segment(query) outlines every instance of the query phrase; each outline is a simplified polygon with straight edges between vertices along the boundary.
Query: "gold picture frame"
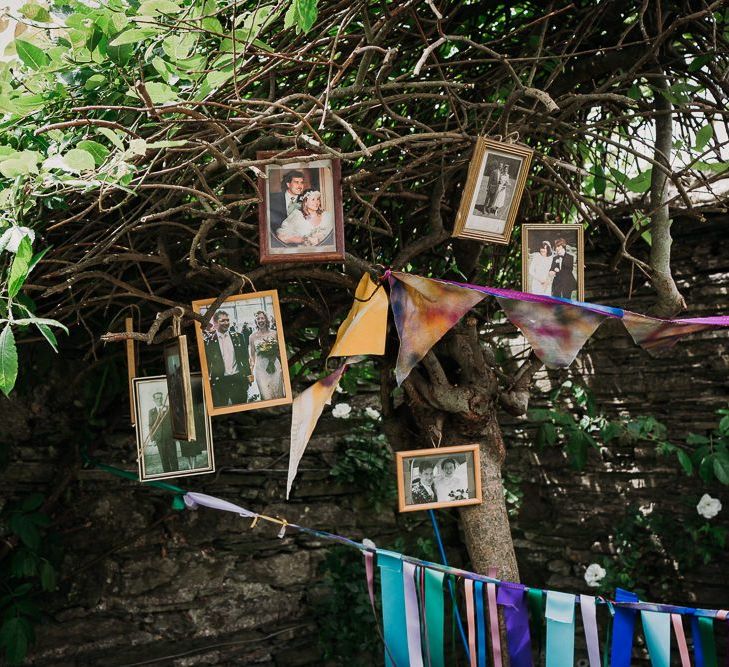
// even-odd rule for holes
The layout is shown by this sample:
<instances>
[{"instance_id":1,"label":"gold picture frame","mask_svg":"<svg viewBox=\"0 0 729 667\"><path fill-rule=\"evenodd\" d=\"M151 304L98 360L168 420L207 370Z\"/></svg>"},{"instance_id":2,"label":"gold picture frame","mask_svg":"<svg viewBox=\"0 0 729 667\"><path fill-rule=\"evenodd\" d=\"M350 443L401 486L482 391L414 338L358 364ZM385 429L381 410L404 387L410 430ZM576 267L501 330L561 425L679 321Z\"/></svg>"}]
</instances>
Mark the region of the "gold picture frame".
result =
<instances>
[{"instance_id":1,"label":"gold picture frame","mask_svg":"<svg viewBox=\"0 0 729 667\"><path fill-rule=\"evenodd\" d=\"M406 512L480 504L482 500L479 448L478 444L463 445L396 452L396 464L398 495L398 507L400 512Z\"/></svg>"},{"instance_id":2,"label":"gold picture frame","mask_svg":"<svg viewBox=\"0 0 729 667\"><path fill-rule=\"evenodd\" d=\"M542 294L581 301L585 299L584 268L584 230L582 224L550 224L530 223L521 225L522 247L522 291L535 294ZM563 259L560 263L560 267L555 266L555 260L560 254L557 246L564 247ZM562 264L571 264L569 275L560 268Z\"/></svg>"},{"instance_id":3,"label":"gold picture frame","mask_svg":"<svg viewBox=\"0 0 729 667\"><path fill-rule=\"evenodd\" d=\"M510 238L525 186L533 153L533 149L520 144L499 142L480 136L476 142L467 177L466 183L454 225L453 236L506 245Z\"/></svg>"},{"instance_id":4,"label":"gold picture frame","mask_svg":"<svg viewBox=\"0 0 729 667\"><path fill-rule=\"evenodd\" d=\"M207 330L203 332L200 323L196 321L196 334L208 412L214 416L293 403L283 330L277 290L269 290L231 296L225 299L211 319ZM193 312L204 315L216 298L192 301Z\"/></svg>"}]
</instances>

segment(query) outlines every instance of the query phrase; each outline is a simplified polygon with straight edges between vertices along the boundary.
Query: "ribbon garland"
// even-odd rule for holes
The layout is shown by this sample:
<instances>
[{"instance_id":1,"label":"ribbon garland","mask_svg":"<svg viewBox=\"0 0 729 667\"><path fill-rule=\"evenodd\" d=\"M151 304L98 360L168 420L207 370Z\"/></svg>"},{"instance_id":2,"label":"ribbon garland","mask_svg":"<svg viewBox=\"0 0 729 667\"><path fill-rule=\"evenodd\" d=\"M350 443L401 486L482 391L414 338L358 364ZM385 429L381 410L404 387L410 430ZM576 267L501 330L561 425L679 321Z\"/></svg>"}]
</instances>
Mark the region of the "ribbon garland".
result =
<instances>
[{"instance_id":1,"label":"ribbon garland","mask_svg":"<svg viewBox=\"0 0 729 667\"><path fill-rule=\"evenodd\" d=\"M475 639L469 663L477 665L483 664L486 624L498 628L484 618L483 586L494 591L493 597L489 594L489 617L498 602L505 608L506 636L512 667L520 667L532 664L530 643L528 638L529 624L523 622L526 615L525 593L530 605L535 637L539 637L542 618L547 617L547 666L569 667L574 664L575 604L581 606L591 667L599 651L594 610L597 604L608 606L614 614L610 667L630 664L636 615L640 611L646 628L645 612L662 614L673 625L682 666L689 665L689 652L682 616L690 617L696 665L717 666L714 632L714 618L726 627L729 611L640 602L634 594L618 589L615 600L546 590L547 603L545 612L542 607L544 591L534 588L377 548L369 540L361 543L342 536L290 523L285 519L257 513L225 500L201 493L189 492L170 484L146 483L175 494L175 500L184 499L183 507L193 509L202 506L252 519L251 528L260 520L280 526L279 538L289 529L357 549L364 554L366 581L372 605L375 611L374 577L375 561L380 568L385 664L391 667L424 666L423 655L428 656L428 666L440 667L444 664L443 647L444 615L444 581L447 575L463 580L469 619L469 635ZM137 480L132 473L98 463L84 456L87 463L122 478ZM656 666L665 654L665 630L659 630L658 635L661 648L657 653L651 648L651 659ZM501 637L491 632L494 665L500 665ZM509 623L509 608L519 610L520 623ZM419 604L425 606L425 628L420 623ZM425 583L418 598L416 583L422 578ZM647 644L656 646L646 630ZM660 620L660 627L665 628L665 620Z\"/></svg>"}]
</instances>

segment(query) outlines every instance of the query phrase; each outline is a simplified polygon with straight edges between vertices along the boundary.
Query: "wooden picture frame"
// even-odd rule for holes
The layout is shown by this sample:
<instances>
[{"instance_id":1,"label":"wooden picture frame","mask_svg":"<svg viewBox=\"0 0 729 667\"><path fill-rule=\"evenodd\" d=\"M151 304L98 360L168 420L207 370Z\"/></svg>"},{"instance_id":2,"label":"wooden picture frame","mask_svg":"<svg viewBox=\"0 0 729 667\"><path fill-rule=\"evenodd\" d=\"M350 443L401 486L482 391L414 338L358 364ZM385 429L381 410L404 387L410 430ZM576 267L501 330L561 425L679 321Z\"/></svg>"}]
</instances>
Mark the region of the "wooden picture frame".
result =
<instances>
[{"instance_id":1,"label":"wooden picture frame","mask_svg":"<svg viewBox=\"0 0 729 667\"><path fill-rule=\"evenodd\" d=\"M581 224L530 224L521 225L522 241L522 291L537 294L543 294L580 301L584 301L584 230ZM564 247L564 259L558 264L563 264L568 262L572 264L571 278L568 279L558 275L560 271L553 272L555 260L559 255L558 246ZM566 246L562 246L562 241L566 241Z\"/></svg>"},{"instance_id":2,"label":"wooden picture frame","mask_svg":"<svg viewBox=\"0 0 729 667\"><path fill-rule=\"evenodd\" d=\"M293 403L284 335L277 291L269 290L231 296L225 299L211 319L207 330L203 333L200 323L196 321L196 334L208 412L212 416ZM205 299L192 302L193 312L204 315L216 299Z\"/></svg>"},{"instance_id":3,"label":"wooden picture frame","mask_svg":"<svg viewBox=\"0 0 729 667\"><path fill-rule=\"evenodd\" d=\"M197 437L191 441L177 440L173 436L170 422L166 375L134 378L134 404L137 417L136 430L138 472L140 481L144 481L210 473L215 472L215 464L211 424L204 398L202 375L194 372L191 376L191 392L193 399L193 413L196 424Z\"/></svg>"},{"instance_id":4,"label":"wooden picture frame","mask_svg":"<svg viewBox=\"0 0 729 667\"><path fill-rule=\"evenodd\" d=\"M292 262L318 262L343 261L345 255L340 160L310 151L299 150L286 152L274 151L257 152L257 159L264 160L273 157L279 158L276 164L263 165L264 176L258 177L259 202L259 246L261 263ZM295 158L319 155L320 159L302 161ZM312 216L320 220L314 227L308 221ZM320 205L318 210L309 209L309 205L316 205L317 197ZM306 218L302 212L302 205L309 212ZM287 195L297 200L287 203Z\"/></svg>"},{"instance_id":5,"label":"wooden picture frame","mask_svg":"<svg viewBox=\"0 0 729 667\"><path fill-rule=\"evenodd\" d=\"M510 239L526 182L533 153L532 149L521 144L500 142L482 137L478 137L470 165L464 190L454 225L453 236L506 245Z\"/></svg>"},{"instance_id":6,"label":"wooden picture frame","mask_svg":"<svg viewBox=\"0 0 729 667\"><path fill-rule=\"evenodd\" d=\"M187 441L195 440L196 436L189 362L187 339L186 335L181 335L164 345L164 356L165 372L167 380L171 426L173 437L179 439Z\"/></svg>"},{"instance_id":7,"label":"wooden picture frame","mask_svg":"<svg viewBox=\"0 0 729 667\"><path fill-rule=\"evenodd\" d=\"M463 445L396 452L396 463L399 512L406 512L480 504L482 500L479 448L478 444ZM432 470L429 483L425 477L428 467Z\"/></svg>"}]
</instances>

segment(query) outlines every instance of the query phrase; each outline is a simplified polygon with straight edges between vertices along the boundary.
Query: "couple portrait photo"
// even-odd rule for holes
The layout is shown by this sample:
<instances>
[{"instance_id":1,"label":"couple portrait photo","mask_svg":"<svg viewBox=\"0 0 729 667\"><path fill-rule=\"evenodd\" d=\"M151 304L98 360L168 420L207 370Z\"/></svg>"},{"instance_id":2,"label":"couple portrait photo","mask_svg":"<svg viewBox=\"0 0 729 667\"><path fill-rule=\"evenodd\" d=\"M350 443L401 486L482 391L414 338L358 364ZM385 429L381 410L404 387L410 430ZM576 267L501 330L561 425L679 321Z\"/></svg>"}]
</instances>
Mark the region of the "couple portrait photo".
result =
<instances>
[{"instance_id":1,"label":"couple portrait photo","mask_svg":"<svg viewBox=\"0 0 729 667\"><path fill-rule=\"evenodd\" d=\"M339 160L322 159L309 162L292 162L283 166L267 165L265 169L266 178L259 177L259 192L262 202L259 209L260 247L260 259L262 263L280 261L329 261L344 259L344 243ZM272 153L265 152L257 154L259 159L270 157ZM311 155L307 152L298 151L287 155Z\"/></svg>"},{"instance_id":2,"label":"couple portrait photo","mask_svg":"<svg viewBox=\"0 0 729 667\"><path fill-rule=\"evenodd\" d=\"M213 314L205 330L197 323L197 337L208 409L211 415L224 414L288 403L292 402L287 361L278 300L276 290L229 297ZM193 302L193 311L205 316L214 299Z\"/></svg>"},{"instance_id":3,"label":"couple portrait photo","mask_svg":"<svg viewBox=\"0 0 729 667\"><path fill-rule=\"evenodd\" d=\"M210 422L205 406L201 374L195 372L191 377L191 386L195 437L191 440L179 439L173 434L172 413L174 409L171 405L166 376L135 378L134 383L139 479L144 480L193 475L214 472L214 460Z\"/></svg>"},{"instance_id":4,"label":"couple portrait photo","mask_svg":"<svg viewBox=\"0 0 729 667\"><path fill-rule=\"evenodd\" d=\"M498 243L508 243L524 189L533 150L519 144L498 142L480 137L475 148L454 228L454 236Z\"/></svg>"},{"instance_id":5,"label":"couple portrait photo","mask_svg":"<svg viewBox=\"0 0 729 667\"><path fill-rule=\"evenodd\" d=\"M481 503L481 495L478 450L478 444L425 450L414 450L396 453L398 481L399 507L401 512L452 506L476 504Z\"/></svg>"},{"instance_id":6,"label":"couple portrait photo","mask_svg":"<svg viewBox=\"0 0 729 667\"><path fill-rule=\"evenodd\" d=\"M534 294L551 296L575 300L584 300L584 262L583 229L579 224L556 225L548 224L524 224L522 228L522 273L523 291Z\"/></svg>"}]
</instances>

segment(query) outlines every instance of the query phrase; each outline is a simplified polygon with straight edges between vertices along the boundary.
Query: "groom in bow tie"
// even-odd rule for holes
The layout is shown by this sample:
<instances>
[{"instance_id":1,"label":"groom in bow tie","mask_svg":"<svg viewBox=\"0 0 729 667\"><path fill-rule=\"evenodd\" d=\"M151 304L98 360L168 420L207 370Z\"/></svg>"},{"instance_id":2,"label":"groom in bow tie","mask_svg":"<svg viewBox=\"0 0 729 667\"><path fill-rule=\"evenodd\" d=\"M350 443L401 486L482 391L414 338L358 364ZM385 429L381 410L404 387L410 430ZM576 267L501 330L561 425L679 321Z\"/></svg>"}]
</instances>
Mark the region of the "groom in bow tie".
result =
<instances>
[{"instance_id":1,"label":"groom in bow tie","mask_svg":"<svg viewBox=\"0 0 729 667\"><path fill-rule=\"evenodd\" d=\"M574 275L574 258L571 254L566 252L567 247L567 243L565 239L561 238L556 240L554 244L555 252L549 274L553 277L552 288L552 295L558 297L572 299L572 292L577 289L577 282Z\"/></svg>"},{"instance_id":2,"label":"groom in bow tie","mask_svg":"<svg viewBox=\"0 0 729 667\"><path fill-rule=\"evenodd\" d=\"M285 173L282 179L281 192L275 193L269 193L270 199L270 228L272 232L276 232L285 218L295 210L301 208L300 198L305 188L305 176L303 172L298 170L292 170Z\"/></svg>"}]
</instances>

